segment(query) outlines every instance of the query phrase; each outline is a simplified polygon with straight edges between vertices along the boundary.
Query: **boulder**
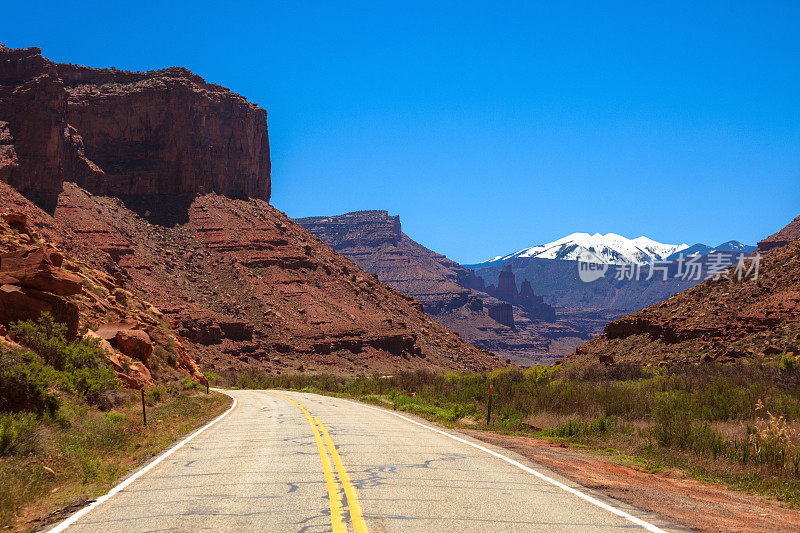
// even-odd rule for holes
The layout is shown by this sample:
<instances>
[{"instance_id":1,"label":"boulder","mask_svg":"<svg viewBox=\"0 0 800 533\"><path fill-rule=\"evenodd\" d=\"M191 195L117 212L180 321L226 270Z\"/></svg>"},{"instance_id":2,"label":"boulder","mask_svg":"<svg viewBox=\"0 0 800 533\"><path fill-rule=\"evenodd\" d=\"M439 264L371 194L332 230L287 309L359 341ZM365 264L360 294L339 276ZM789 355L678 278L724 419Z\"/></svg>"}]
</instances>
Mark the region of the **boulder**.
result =
<instances>
[{"instance_id":1,"label":"boulder","mask_svg":"<svg viewBox=\"0 0 800 533\"><path fill-rule=\"evenodd\" d=\"M150 356L153 350L152 342L147 333L141 330L130 329L118 331L115 336L115 345L121 352L148 365Z\"/></svg>"},{"instance_id":2,"label":"boulder","mask_svg":"<svg viewBox=\"0 0 800 533\"><path fill-rule=\"evenodd\" d=\"M15 212L8 212L2 214L0 216L4 221L7 224L12 228L20 232L25 232L27 229L27 215L23 213Z\"/></svg>"},{"instance_id":3,"label":"boulder","mask_svg":"<svg viewBox=\"0 0 800 533\"><path fill-rule=\"evenodd\" d=\"M114 369L123 386L130 389L138 389L152 385L154 381L148 367L141 361L135 360L115 349L107 340L103 338L96 332L90 330L84 335L84 339L96 339L101 348L103 348L105 357Z\"/></svg>"},{"instance_id":4,"label":"boulder","mask_svg":"<svg viewBox=\"0 0 800 533\"><path fill-rule=\"evenodd\" d=\"M119 331L135 329L139 325L137 321L132 319L126 319L121 321L104 324L99 327L96 333L101 338L110 342L113 342L116 336Z\"/></svg>"}]
</instances>

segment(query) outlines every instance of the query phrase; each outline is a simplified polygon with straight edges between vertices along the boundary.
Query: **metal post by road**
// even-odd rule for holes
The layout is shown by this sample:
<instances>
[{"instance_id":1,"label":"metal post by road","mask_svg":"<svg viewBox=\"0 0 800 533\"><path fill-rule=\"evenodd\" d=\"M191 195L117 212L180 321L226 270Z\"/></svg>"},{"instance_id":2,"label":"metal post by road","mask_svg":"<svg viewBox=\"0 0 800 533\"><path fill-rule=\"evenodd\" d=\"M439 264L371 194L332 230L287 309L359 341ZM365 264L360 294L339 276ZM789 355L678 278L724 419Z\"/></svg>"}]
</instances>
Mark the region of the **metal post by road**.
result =
<instances>
[{"instance_id":1,"label":"metal post by road","mask_svg":"<svg viewBox=\"0 0 800 533\"><path fill-rule=\"evenodd\" d=\"M146 416L145 399L144 386L140 389L141 395L142 410L143 418L143 423L144 427L147 427L147 420Z\"/></svg>"},{"instance_id":2,"label":"metal post by road","mask_svg":"<svg viewBox=\"0 0 800 533\"><path fill-rule=\"evenodd\" d=\"M492 407L493 384L494 383L490 383L489 389L488 402L487 410L486 425L488 426L490 423Z\"/></svg>"}]
</instances>

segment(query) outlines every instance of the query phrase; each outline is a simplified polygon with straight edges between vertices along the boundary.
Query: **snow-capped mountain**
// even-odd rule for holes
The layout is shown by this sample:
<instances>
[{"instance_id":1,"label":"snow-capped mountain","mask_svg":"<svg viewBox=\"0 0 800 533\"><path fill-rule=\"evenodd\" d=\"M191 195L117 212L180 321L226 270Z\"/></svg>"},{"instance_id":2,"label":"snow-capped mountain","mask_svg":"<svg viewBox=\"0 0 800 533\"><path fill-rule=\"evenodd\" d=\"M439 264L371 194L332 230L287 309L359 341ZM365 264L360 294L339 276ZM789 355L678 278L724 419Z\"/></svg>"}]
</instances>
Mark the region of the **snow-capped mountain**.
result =
<instances>
[{"instance_id":1,"label":"snow-capped mountain","mask_svg":"<svg viewBox=\"0 0 800 533\"><path fill-rule=\"evenodd\" d=\"M732 240L721 244L715 247L711 247L702 243L695 244L681 251L672 254L666 260L672 260L677 259L681 254L685 257L700 255L706 255L718 252L738 254L741 253L747 255L755 251L757 247L752 245L746 245L738 241Z\"/></svg>"},{"instance_id":2,"label":"snow-capped mountain","mask_svg":"<svg viewBox=\"0 0 800 533\"><path fill-rule=\"evenodd\" d=\"M574 233L553 242L524 249L506 256L498 256L483 262L482 266L515 258L535 258L583 261L614 264L624 264L629 263L644 264L665 261L670 256L690 247L686 244L665 244L657 242L643 236L633 239L629 239L614 233L602 234Z\"/></svg>"}]
</instances>

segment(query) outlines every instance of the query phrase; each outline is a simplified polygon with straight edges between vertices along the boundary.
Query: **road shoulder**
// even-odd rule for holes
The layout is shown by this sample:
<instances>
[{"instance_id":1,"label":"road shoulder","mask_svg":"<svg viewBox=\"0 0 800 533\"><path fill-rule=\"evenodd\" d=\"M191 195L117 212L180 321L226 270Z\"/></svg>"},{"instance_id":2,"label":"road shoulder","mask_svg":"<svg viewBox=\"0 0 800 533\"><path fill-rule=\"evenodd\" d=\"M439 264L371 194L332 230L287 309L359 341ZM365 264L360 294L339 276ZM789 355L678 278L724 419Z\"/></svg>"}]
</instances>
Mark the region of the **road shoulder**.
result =
<instances>
[{"instance_id":1,"label":"road shoulder","mask_svg":"<svg viewBox=\"0 0 800 533\"><path fill-rule=\"evenodd\" d=\"M800 530L800 511L786 508L758 496L734 492L721 486L705 484L696 480L679 477L669 477L669 473L655 474L643 472L630 467L618 464L555 442L527 437L501 435L490 432L461 429L460 432L473 438L511 451L552 470L581 485L646 512L655 514L692 529L758 532Z\"/></svg>"}]
</instances>

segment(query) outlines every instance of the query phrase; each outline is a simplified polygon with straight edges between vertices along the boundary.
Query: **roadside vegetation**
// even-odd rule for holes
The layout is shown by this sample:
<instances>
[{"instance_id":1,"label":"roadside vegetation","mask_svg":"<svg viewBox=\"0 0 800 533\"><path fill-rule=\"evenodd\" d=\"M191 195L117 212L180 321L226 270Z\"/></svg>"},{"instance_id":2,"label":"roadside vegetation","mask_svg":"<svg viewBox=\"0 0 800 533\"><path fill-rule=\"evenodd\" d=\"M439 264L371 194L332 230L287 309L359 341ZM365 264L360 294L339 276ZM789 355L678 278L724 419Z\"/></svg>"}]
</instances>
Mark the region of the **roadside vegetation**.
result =
<instances>
[{"instance_id":1,"label":"roadside vegetation","mask_svg":"<svg viewBox=\"0 0 800 533\"><path fill-rule=\"evenodd\" d=\"M65 339L65 327L44 314L39 320L16 323L10 329L11 337L25 348L21 349L0 344L0 477L3 481L0 493L0 529L31 530L57 519L107 491L125 474L165 448L176 439L221 412L230 401L227 397L214 393L208 396L193 383L177 380L151 388L146 395L148 426L143 427L140 392L121 389L115 373L108 365L98 344L81 339L72 341Z\"/></svg>"},{"instance_id":2,"label":"roadside vegetation","mask_svg":"<svg viewBox=\"0 0 800 533\"><path fill-rule=\"evenodd\" d=\"M665 368L626 365L582 367L556 367L508 368L488 373L466 374L401 373L391 376L364 376L348 379L327 375L292 375L270 376L252 371L229 377L233 385L242 388L282 388L349 396L394 409L406 411L456 427L490 430L556 440L591 448L645 470L678 469L701 479L723 482L736 489L766 494L800 508L800 369L793 356L781 355L774 359L722 365L688 365ZM487 426L486 419L490 382L493 386L491 422Z\"/></svg>"}]
</instances>

